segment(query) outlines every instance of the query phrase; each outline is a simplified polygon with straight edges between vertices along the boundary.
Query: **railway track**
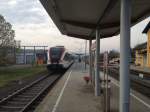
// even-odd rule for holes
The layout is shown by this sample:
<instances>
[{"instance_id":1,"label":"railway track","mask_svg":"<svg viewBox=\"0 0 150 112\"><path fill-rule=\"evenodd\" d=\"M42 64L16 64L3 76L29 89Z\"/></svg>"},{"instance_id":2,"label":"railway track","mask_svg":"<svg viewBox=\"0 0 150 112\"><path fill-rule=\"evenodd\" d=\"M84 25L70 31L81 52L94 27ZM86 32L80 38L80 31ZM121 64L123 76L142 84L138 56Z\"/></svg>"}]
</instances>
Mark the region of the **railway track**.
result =
<instances>
[{"instance_id":1,"label":"railway track","mask_svg":"<svg viewBox=\"0 0 150 112\"><path fill-rule=\"evenodd\" d=\"M62 73L52 73L43 77L42 77L39 79L35 81L31 84L30 84L23 88L17 91L11 95L10 95L6 98L1 101L0 102L0 112L32 112L39 103L44 96L50 89L55 83L62 75L64 72Z\"/></svg>"},{"instance_id":2,"label":"railway track","mask_svg":"<svg viewBox=\"0 0 150 112\"><path fill-rule=\"evenodd\" d=\"M131 77L130 75L131 81L131 88L139 92L145 96L149 98L150 98L150 87L149 83L146 82L141 79L138 78L136 73L134 76L134 72L131 72ZM118 80L119 80L119 75L118 77L119 71L118 69L114 69L112 68L108 70L108 74Z\"/></svg>"}]
</instances>

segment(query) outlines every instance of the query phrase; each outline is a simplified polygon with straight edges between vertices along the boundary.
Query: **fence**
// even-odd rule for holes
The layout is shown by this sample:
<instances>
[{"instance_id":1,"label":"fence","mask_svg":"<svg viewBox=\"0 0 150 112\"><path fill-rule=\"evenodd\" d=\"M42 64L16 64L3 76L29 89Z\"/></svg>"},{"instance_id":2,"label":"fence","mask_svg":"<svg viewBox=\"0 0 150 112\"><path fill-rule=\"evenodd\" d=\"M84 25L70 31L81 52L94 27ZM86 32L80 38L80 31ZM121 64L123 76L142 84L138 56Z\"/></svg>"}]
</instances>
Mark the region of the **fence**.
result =
<instances>
[{"instance_id":1,"label":"fence","mask_svg":"<svg viewBox=\"0 0 150 112\"><path fill-rule=\"evenodd\" d=\"M0 47L0 66L8 65L17 64L31 64L36 63L37 60L42 57L43 61L43 63L46 63L47 61L47 50L45 48L48 46L20 46L20 48L10 47Z\"/></svg>"},{"instance_id":2,"label":"fence","mask_svg":"<svg viewBox=\"0 0 150 112\"><path fill-rule=\"evenodd\" d=\"M16 58L16 52L17 48L13 47L0 47L0 65L3 66L1 65L15 64L16 60L15 62Z\"/></svg>"}]
</instances>

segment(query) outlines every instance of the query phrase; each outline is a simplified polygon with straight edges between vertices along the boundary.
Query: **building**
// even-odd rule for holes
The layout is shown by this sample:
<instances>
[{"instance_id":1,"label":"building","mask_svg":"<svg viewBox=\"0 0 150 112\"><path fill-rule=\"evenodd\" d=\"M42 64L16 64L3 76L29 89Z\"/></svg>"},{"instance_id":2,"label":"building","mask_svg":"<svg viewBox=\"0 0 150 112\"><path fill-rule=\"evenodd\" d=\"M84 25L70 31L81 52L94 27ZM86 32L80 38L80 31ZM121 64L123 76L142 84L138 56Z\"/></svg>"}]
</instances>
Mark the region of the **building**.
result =
<instances>
[{"instance_id":1,"label":"building","mask_svg":"<svg viewBox=\"0 0 150 112\"><path fill-rule=\"evenodd\" d=\"M142 33L147 34L147 67L150 67L150 21L145 28Z\"/></svg>"},{"instance_id":2,"label":"building","mask_svg":"<svg viewBox=\"0 0 150 112\"><path fill-rule=\"evenodd\" d=\"M34 63L38 64L42 64L47 63L47 50L44 51L40 49L37 49L34 53L34 49L27 49L23 50L25 49L20 49L16 54L16 64L36 64Z\"/></svg>"},{"instance_id":3,"label":"building","mask_svg":"<svg viewBox=\"0 0 150 112\"><path fill-rule=\"evenodd\" d=\"M144 67L145 66L147 65L147 43L143 43L143 44L138 45L134 48L135 52L135 65Z\"/></svg>"},{"instance_id":4,"label":"building","mask_svg":"<svg viewBox=\"0 0 150 112\"><path fill-rule=\"evenodd\" d=\"M139 45L134 48L135 52L135 58L136 56L135 61L135 65L138 65L144 67L150 67L150 21L144 29L142 33L147 34L147 42Z\"/></svg>"}]
</instances>

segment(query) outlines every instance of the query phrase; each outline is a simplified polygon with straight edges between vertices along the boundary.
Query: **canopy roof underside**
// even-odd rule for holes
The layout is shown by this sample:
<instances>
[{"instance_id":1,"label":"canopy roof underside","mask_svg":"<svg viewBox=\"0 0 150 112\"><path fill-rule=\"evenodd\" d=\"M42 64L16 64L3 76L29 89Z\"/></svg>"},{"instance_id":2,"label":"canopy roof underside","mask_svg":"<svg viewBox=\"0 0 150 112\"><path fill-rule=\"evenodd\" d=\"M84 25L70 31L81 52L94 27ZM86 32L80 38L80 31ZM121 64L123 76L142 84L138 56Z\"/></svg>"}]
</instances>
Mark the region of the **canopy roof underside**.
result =
<instances>
[{"instance_id":1,"label":"canopy roof underside","mask_svg":"<svg viewBox=\"0 0 150 112\"><path fill-rule=\"evenodd\" d=\"M120 1L122 0L40 0L46 10L62 34L78 38L87 39L87 40L96 38L95 37L95 28L99 28L101 36L101 38L104 38L114 36L120 33ZM133 26L137 23L150 16L150 0L130 0L132 1L131 16L131 22Z\"/></svg>"}]
</instances>

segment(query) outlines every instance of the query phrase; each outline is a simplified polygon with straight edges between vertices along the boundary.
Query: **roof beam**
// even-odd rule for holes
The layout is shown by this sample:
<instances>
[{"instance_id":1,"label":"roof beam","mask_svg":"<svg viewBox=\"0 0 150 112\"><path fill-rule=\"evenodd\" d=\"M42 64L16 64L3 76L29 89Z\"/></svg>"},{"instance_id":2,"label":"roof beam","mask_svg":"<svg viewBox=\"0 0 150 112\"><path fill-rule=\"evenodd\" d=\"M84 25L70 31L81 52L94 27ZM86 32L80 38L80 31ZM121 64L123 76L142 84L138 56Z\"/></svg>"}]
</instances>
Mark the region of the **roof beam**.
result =
<instances>
[{"instance_id":1,"label":"roof beam","mask_svg":"<svg viewBox=\"0 0 150 112\"><path fill-rule=\"evenodd\" d=\"M75 37L83 39L83 38L87 40L94 39L95 39L95 36L88 36L76 34L71 33L67 33L68 36ZM115 34L109 34L105 35L101 35L101 38L104 38L111 37Z\"/></svg>"},{"instance_id":2,"label":"roof beam","mask_svg":"<svg viewBox=\"0 0 150 112\"><path fill-rule=\"evenodd\" d=\"M140 21L145 19L150 16L150 8L146 10L145 11L145 12L140 14L137 18L134 18L134 21L131 22L135 23L132 25L134 25ZM137 20L139 21L136 21Z\"/></svg>"},{"instance_id":3,"label":"roof beam","mask_svg":"<svg viewBox=\"0 0 150 112\"><path fill-rule=\"evenodd\" d=\"M133 22L132 26L134 26L134 25L142 20L143 20L148 17L149 17L150 13L150 8L148 9L143 13L145 14L141 14L137 17L132 19L131 22L132 24ZM116 35L120 33L120 28L113 34ZM139 21L136 21L137 20Z\"/></svg>"},{"instance_id":4,"label":"roof beam","mask_svg":"<svg viewBox=\"0 0 150 112\"><path fill-rule=\"evenodd\" d=\"M66 24L70 24L69 25L85 28L90 29L96 29L97 24L89 23L76 21L68 20L62 20L60 21ZM120 26L120 22L116 22L114 23L104 24L100 24L101 27L100 28L101 30L110 28L114 27L113 28L115 27L119 27Z\"/></svg>"},{"instance_id":5,"label":"roof beam","mask_svg":"<svg viewBox=\"0 0 150 112\"><path fill-rule=\"evenodd\" d=\"M83 39L83 38L87 40L94 39L96 37L91 37L83 35L75 34L71 33L67 33L68 36L75 37Z\"/></svg>"},{"instance_id":6,"label":"roof beam","mask_svg":"<svg viewBox=\"0 0 150 112\"><path fill-rule=\"evenodd\" d=\"M108 15L108 14L112 9L118 1L119 0L110 0L108 4L103 13L99 19L98 24L97 22L97 26L98 28L100 26L101 28L100 24L102 19L107 15Z\"/></svg>"},{"instance_id":7,"label":"roof beam","mask_svg":"<svg viewBox=\"0 0 150 112\"><path fill-rule=\"evenodd\" d=\"M119 0L110 0L105 9L103 13L100 17L97 23L97 27L99 30L102 25L100 25L101 21L112 9L118 1ZM92 29L90 36L93 35L94 31L95 33L95 28L93 31Z\"/></svg>"},{"instance_id":8,"label":"roof beam","mask_svg":"<svg viewBox=\"0 0 150 112\"><path fill-rule=\"evenodd\" d=\"M120 25L120 22L113 22L115 23L104 24L100 24L101 27L99 28L100 30L112 28L121 26Z\"/></svg>"},{"instance_id":9,"label":"roof beam","mask_svg":"<svg viewBox=\"0 0 150 112\"><path fill-rule=\"evenodd\" d=\"M71 25L85 28L91 29L95 29L97 25L95 24L83 22L76 21L68 20L61 20L61 22Z\"/></svg>"}]
</instances>

